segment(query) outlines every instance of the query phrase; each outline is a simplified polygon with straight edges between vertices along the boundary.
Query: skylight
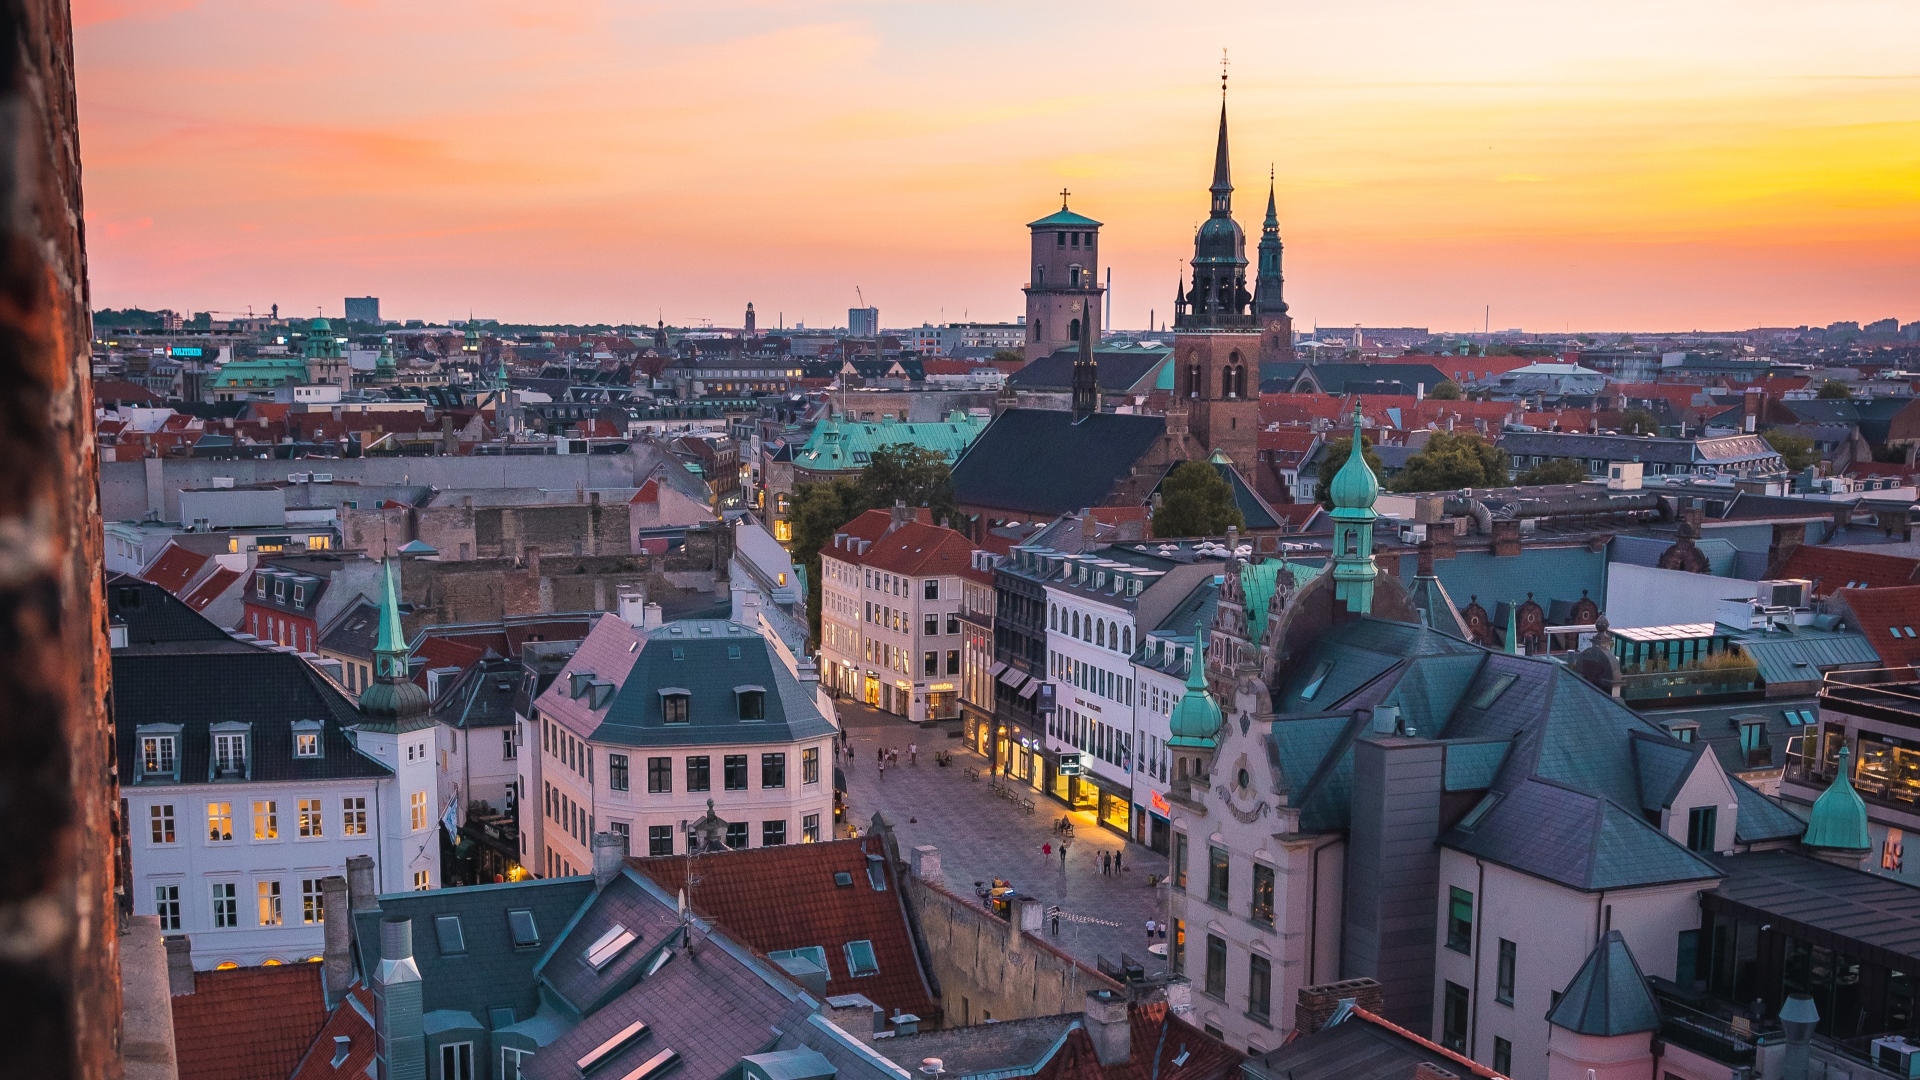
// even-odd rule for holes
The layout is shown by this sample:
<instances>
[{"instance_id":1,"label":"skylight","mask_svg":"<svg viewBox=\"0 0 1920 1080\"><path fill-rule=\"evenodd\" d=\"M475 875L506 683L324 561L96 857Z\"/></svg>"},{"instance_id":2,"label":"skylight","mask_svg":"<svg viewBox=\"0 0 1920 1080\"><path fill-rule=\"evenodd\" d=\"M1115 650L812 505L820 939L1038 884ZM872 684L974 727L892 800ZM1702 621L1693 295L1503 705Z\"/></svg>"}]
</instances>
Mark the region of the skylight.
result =
<instances>
[{"instance_id":1,"label":"skylight","mask_svg":"<svg viewBox=\"0 0 1920 1080\"><path fill-rule=\"evenodd\" d=\"M852 876L849 872L843 871L833 873L834 882L837 887L850 887L852 884Z\"/></svg>"},{"instance_id":2,"label":"skylight","mask_svg":"<svg viewBox=\"0 0 1920 1080\"><path fill-rule=\"evenodd\" d=\"M437 915L435 919L435 929L440 951L443 956L464 954L466 952L462 925L458 915Z\"/></svg>"},{"instance_id":3,"label":"skylight","mask_svg":"<svg viewBox=\"0 0 1920 1080\"><path fill-rule=\"evenodd\" d=\"M1504 673L1497 676L1472 702L1472 707L1479 710L1485 710L1491 707L1517 679L1517 675L1510 673Z\"/></svg>"},{"instance_id":4,"label":"skylight","mask_svg":"<svg viewBox=\"0 0 1920 1080\"><path fill-rule=\"evenodd\" d=\"M621 924L615 923L588 948L586 955L586 961L593 970L598 971L603 969L617 957L636 940L636 935Z\"/></svg>"},{"instance_id":5,"label":"skylight","mask_svg":"<svg viewBox=\"0 0 1920 1080\"><path fill-rule=\"evenodd\" d=\"M1489 793L1460 820L1458 827L1462 829L1470 831L1478 825L1501 797L1499 793Z\"/></svg>"},{"instance_id":6,"label":"skylight","mask_svg":"<svg viewBox=\"0 0 1920 1080\"><path fill-rule=\"evenodd\" d=\"M1311 679L1301 692L1302 701L1311 701L1318 693L1333 668L1332 661L1322 661L1316 668Z\"/></svg>"},{"instance_id":7,"label":"skylight","mask_svg":"<svg viewBox=\"0 0 1920 1080\"><path fill-rule=\"evenodd\" d=\"M576 1061L576 1068L583 1074L589 1072L646 1034L649 1029L647 1024L643 1021L636 1020L614 1034Z\"/></svg>"},{"instance_id":8,"label":"skylight","mask_svg":"<svg viewBox=\"0 0 1920 1080\"><path fill-rule=\"evenodd\" d=\"M863 977L875 975L878 971L877 961L871 940L859 940L846 943L844 951L850 974L854 977Z\"/></svg>"},{"instance_id":9,"label":"skylight","mask_svg":"<svg viewBox=\"0 0 1920 1080\"><path fill-rule=\"evenodd\" d=\"M515 947L531 947L540 945L540 938L534 916L530 909L508 909L507 914L512 940Z\"/></svg>"}]
</instances>

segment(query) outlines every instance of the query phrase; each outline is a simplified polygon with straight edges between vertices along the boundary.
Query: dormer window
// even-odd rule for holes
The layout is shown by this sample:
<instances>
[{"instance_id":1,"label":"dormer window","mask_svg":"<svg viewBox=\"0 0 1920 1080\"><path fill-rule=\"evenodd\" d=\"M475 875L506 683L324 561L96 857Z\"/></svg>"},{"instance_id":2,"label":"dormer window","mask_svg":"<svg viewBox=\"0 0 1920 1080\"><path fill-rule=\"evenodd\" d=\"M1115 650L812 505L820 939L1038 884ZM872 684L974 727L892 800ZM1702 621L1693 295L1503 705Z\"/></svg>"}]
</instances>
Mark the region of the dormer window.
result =
<instances>
[{"instance_id":1,"label":"dormer window","mask_svg":"<svg viewBox=\"0 0 1920 1080\"><path fill-rule=\"evenodd\" d=\"M765 689L758 686L741 686L735 688L738 715L739 719L749 721L765 720Z\"/></svg>"},{"instance_id":2,"label":"dormer window","mask_svg":"<svg viewBox=\"0 0 1920 1080\"><path fill-rule=\"evenodd\" d=\"M261 574L256 576L256 594L260 597L265 598L268 594L269 581L267 575Z\"/></svg>"},{"instance_id":3,"label":"dormer window","mask_svg":"<svg viewBox=\"0 0 1920 1080\"><path fill-rule=\"evenodd\" d=\"M685 688L669 687L660 691L663 722L671 724L680 724L689 723L691 692Z\"/></svg>"},{"instance_id":4,"label":"dormer window","mask_svg":"<svg viewBox=\"0 0 1920 1080\"><path fill-rule=\"evenodd\" d=\"M320 754L320 740L322 725L316 721L298 721L292 724L294 757L299 758L318 758Z\"/></svg>"},{"instance_id":5,"label":"dormer window","mask_svg":"<svg viewBox=\"0 0 1920 1080\"><path fill-rule=\"evenodd\" d=\"M158 735L144 735L140 738L141 756L141 773L145 776L173 776L176 768L177 737L172 734Z\"/></svg>"},{"instance_id":6,"label":"dormer window","mask_svg":"<svg viewBox=\"0 0 1920 1080\"><path fill-rule=\"evenodd\" d=\"M243 778L247 771L247 737L244 731L216 732L213 737L214 749L214 773L217 778Z\"/></svg>"},{"instance_id":7,"label":"dormer window","mask_svg":"<svg viewBox=\"0 0 1920 1080\"><path fill-rule=\"evenodd\" d=\"M303 611L307 600L306 587L302 584L295 584L293 591L293 604L296 609Z\"/></svg>"}]
</instances>

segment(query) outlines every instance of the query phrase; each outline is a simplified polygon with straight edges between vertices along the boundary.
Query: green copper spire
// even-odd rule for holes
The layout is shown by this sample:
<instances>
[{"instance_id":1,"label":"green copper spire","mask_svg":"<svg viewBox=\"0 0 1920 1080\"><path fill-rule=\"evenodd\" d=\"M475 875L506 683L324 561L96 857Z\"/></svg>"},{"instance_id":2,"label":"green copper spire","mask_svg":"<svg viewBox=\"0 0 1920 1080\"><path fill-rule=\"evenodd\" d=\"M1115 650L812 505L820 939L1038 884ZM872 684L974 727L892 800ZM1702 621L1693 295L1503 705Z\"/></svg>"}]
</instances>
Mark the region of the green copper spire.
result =
<instances>
[{"instance_id":1,"label":"green copper spire","mask_svg":"<svg viewBox=\"0 0 1920 1080\"><path fill-rule=\"evenodd\" d=\"M375 679L362 690L359 700L360 711L365 719L376 724L400 726L422 721L430 706L426 691L411 681L409 666L409 648L400 623L398 593L393 565L390 560L383 564L384 576L379 632L375 648Z\"/></svg>"},{"instance_id":2,"label":"green copper spire","mask_svg":"<svg viewBox=\"0 0 1920 1080\"><path fill-rule=\"evenodd\" d=\"M1517 655L1521 654L1517 624L1517 605L1510 600L1507 606L1509 607L1505 643L1505 650L1508 654Z\"/></svg>"},{"instance_id":3,"label":"green copper spire","mask_svg":"<svg viewBox=\"0 0 1920 1080\"><path fill-rule=\"evenodd\" d=\"M1352 442L1349 457L1330 483L1330 496L1334 504L1331 516L1334 522L1334 548L1333 572L1336 601L1343 601L1348 612L1361 615L1371 610L1377 568L1372 551L1372 529L1377 516L1373 506L1379 492L1379 483L1364 458L1361 409L1357 400L1353 416Z\"/></svg>"},{"instance_id":4,"label":"green copper spire","mask_svg":"<svg viewBox=\"0 0 1920 1080\"><path fill-rule=\"evenodd\" d=\"M377 673L405 679L409 649L401 628L395 576L391 560L384 562L384 593L381 605L379 634L375 649L377 660Z\"/></svg>"},{"instance_id":5,"label":"green copper spire","mask_svg":"<svg viewBox=\"0 0 1920 1080\"><path fill-rule=\"evenodd\" d=\"M1813 805L1802 842L1808 847L1864 855L1873 848L1864 801L1850 783L1850 749L1843 745L1838 758L1838 776Z\"/></svg>"},{"instance_id":6,"label":"green copper spire","mask_svg":"<svg viewBox=\"0 0 1920 1080\"><path fill-rule=\"evenodd\" d=\"M1214 737L1222 722L1222 711L1208 689L1205 677L1204 630L1196 632L1186 689L1170 719L1171 738L1167 741L1172 747L1213 750L1217 745Z\"/></svg>"},{"instance_id":7,"label":"green copper spire","mask_svg":"<svg viewBox=\"0 0 1920 1080\"><path fill-rule=\"evenodd\" d=\"M374 372L375 378L390 379L396 376L397 366L391 341L383 339L381 350L375 366Z\"/></svg>"}]
</instances>

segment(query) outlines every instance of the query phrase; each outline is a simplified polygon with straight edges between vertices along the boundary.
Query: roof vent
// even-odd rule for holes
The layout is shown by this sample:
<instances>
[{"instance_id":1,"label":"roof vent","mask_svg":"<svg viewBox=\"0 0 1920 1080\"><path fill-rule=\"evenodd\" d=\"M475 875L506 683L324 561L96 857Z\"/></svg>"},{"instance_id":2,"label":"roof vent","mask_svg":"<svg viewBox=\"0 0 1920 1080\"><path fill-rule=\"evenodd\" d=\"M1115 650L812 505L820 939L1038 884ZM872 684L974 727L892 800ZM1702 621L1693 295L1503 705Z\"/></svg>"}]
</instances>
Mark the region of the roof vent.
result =
<instances>
[{"instance_id":1,"label":"roof vent","mask_svg":"<svg viewBox=\"0 0 1920 1080\"><path fill-rule=\"evenodd\" d=\"M334 1051L329 1066L337 1070L347 1059L351 1050L351 1038L347 1036L334 1036Z\"/></svg>"}]
</instances>

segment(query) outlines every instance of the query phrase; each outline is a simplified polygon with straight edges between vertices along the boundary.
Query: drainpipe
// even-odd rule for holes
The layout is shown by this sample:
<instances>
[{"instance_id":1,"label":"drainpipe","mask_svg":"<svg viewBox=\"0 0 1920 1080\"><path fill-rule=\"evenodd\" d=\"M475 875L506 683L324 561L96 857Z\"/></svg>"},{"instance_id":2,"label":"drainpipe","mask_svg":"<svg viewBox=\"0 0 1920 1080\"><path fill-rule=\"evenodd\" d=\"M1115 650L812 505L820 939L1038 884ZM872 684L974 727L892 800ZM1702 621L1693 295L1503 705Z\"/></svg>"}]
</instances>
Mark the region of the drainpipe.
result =
<instances>
[{"instance_id":1,"label":"drainpipe","mask_svg":"<svg viewBox=\"0 0 1920 1080\"><path fill-rule=\"evenodd\" d=\"M1477 1059L1477 1041L1478 1019L1483 1005L1480 988L1480 974L1484 959L1483 943L1486 917L1484 884L1485 878L1484 862L1476 858L1478 881L1476 887L1476 903L1480 905L1474 926L1475 933L1471 995L1473 1006L1470 1015L1470 1027L1467 1057Z\"/></svg>"}]
</instances>

